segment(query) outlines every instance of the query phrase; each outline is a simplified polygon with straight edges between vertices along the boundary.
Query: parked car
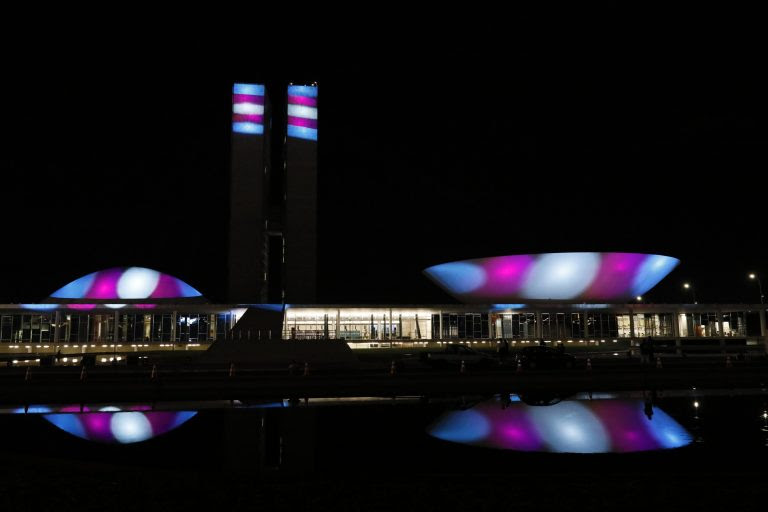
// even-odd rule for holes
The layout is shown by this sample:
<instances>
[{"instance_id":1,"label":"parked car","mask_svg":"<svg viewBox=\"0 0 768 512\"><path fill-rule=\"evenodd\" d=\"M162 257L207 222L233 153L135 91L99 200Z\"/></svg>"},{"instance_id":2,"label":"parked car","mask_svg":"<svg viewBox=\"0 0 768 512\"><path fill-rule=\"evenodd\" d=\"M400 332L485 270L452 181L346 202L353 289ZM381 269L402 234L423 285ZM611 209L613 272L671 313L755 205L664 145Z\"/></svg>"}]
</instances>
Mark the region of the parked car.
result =
<instances>
[{"instance_id":1,"label":"parked car","mask_svg":"<svg viewBox=\"0 0 768 512\"><path fill-rule=\"evenodd\" d=\"M478 351L461 344L447 344L443 351L438 351L422 353L420 357L421 361L431 365L460 365L463 360L466 365L478 366L498 364L498 359L493 355Z\"/></svg>"},{"instance_id":2,"label":"parked car","mask_svg":"<svg viewBox=\"0 0 768 512\"><path fill-rule=\"evenodd\" d=\"M516 360L522 367L532 369L569 369L575 367L575 357L561 350L544 346L532 346L525 347L518 351L516 355Z\"/></svg>"}]
</instances>

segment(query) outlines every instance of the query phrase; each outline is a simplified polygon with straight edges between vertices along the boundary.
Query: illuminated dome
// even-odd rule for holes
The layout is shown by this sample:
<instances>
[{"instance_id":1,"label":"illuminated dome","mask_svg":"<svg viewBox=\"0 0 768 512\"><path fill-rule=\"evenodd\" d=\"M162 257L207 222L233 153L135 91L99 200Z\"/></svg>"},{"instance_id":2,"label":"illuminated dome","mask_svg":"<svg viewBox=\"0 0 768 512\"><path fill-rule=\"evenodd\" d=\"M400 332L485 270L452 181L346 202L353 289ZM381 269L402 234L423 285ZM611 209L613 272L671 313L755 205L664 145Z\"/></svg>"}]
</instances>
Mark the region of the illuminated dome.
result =
<instances>
[{"instance_id":1,"label":"illuminated dome","mask_svg":"<svg viewBox=\"0 0 768 512\"><path fill-rule=\"evenodd\" d=\"M423 271L441 287L456 298L464 302L487 303L554 300L584 302L621 302L630 301L651 289L679 264L679 260L673 257L651 254L624 253L574 252L503 256L450 262L429 267Z\"/></svg>"},{"instance_id":2,"label":"illuminated dome","mask_svg":"<svg viewBox=\"0 0 768 512\"><path fill-rule=\"evenodd\" d=\"M692 442L692 437L680 424L658 407L652 406L652 416L647 418L644 401L638 400L595 400L591 401L564 401L552 406L531 406L521 403L513 403L503 409L498 401L483 402L469 409L449 412L440 417L428 430L429 434L441 440L471 445L518 451L572 453L621 453L684 447Z\"/></svg>"},{"instance_id":3,"label":"illuminated dome","mask_svg":"<svg viewBox=\"0 0 768 512\"><path fill-rule=\"evenodd\" d=\"M125 444L145 441L175 429L196 415L196 411L152 411L150 406L136 406L125 409L109 406L92 411L88 407L68 406L43 416L48 421L57 427L75 436L88 440L105 443L116 443Z\"/></svg>"},{"instance_id":4,"label":"illuminated dome","mask_svg":"<svg viewBox=\"0 0 768 512\"><path fill-rule=\"evenodd\" d=\"M49 297L48 301L77 301L88 300L97 303L108 301L116 301L127 302L151 299L190 299L197 298L202 299L202 294L185 282L172 276L151 269L140 267L117 267L92 273L79 278L57 290Z\"/></svg>"}]
</instances>

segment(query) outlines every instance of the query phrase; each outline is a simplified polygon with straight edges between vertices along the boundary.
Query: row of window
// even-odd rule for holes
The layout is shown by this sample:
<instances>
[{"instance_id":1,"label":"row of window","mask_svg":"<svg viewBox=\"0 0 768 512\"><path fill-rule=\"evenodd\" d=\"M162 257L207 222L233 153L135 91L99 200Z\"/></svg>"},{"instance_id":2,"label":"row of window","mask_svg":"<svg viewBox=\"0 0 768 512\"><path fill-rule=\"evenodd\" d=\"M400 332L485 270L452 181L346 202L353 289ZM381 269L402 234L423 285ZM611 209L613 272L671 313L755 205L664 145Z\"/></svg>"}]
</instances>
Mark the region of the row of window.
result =
<instances>
[{"instance_id":1,"label":"row of window","mask_svg":"<svg viewBox=\"0 0 768 512\"><path fill-rule=\"evenodd\" d=\"M324 338L343 338L349 340L402 339L530 339L539 337L550 340L585 339L608 339L653 336L662 337L675 337L675 320L681 337L752 336L760 335L759 319L756 314L742 312L677 314L673 313L640 314L590 313L540 313L541 327L537 328L537 313L490 314L486 313L449 313L433 314L425 319L395 317L392 322L386 314L381 319L374 316L364 323L357 319L348 321L342 315L338 321L338 333L335 319L304 317L287 319L283 336L291 339Z\"/></svg>"},{"instance_id":2,"label":"row of window","mask_svg":"<svg viewBox=\"0 0 768 512\"><path fill-rule=\"evenodd\" d=\"M79 343L95 341L130 342L173 342L180 343L212 341L223 338L235 321L234 315L230 313L211 314L181 313L174 315L170 313L154 314L125 314L121 313L115 326L115 314L73 314L61 315L58 327L58 341L62 343ZM5 342L29 343L50 342L54 340L56 327L54 314L15 314L0 316L0 341Z\"/></svg>"},{"instance_id":3,"label":"row of window","mask_svg":"<svg viewBox=\"0 0 768 512\"><path fill-rule=\"evenodd\" d=\"M760 334L760 323L756 313L728 312L724 313L650 314L577 313L540 313L541 326L537 329L537 315L533 313L492 314L486 313L443 313L417 318L385 315L365 320L314 318L290 319L286 323L282 337L296 339L326 337L351 340L398 339L531 339L540 336L544 339L555 340L598 338L604 339L652 336L675 337L675 322L680 337L754 336ZM204 314L181 313L119 313L116 326L115 314L61 314L58 329L58 340L62 343L101 341L128 342L205 342L225 338L236 320L232 313ZM54 314L0 314L0 342L53 342L55 335Z\"/></svg>"}]
</instances>

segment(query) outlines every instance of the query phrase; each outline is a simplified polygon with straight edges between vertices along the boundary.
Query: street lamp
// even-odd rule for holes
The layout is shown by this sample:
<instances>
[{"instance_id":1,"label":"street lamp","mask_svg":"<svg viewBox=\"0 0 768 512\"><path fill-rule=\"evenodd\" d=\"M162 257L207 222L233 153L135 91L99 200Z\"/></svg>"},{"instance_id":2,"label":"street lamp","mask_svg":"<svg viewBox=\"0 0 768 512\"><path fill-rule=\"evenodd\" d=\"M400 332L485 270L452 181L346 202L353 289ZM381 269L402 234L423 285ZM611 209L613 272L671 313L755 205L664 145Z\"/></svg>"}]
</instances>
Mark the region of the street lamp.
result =
<instances>
[{"instance_id":1,"label":"street lamp","mask_svg":"<svg viewBox=\"0 0 768 512\"><path fill-rule=\"evenodd\" d=\"M637 296L636 299L638 302L642 302L643 298L642 296Z\"/></svg>"},{"instance_id":2,"label":"street lamp","mask_svg":"<svg viewBox=\"0 0 768 512\"><path fill-rule=\"evenodd\" d=\"M698 304L696 297L695 291L692 285L688 283L684 283L683 287L686 289L691 291L693 297L694 303L694 304Z\"/></svg>"},{"instance_id":3,"label":"street lamp","mask_svg":"<svg viewBox=\"0 0 768 512\"><path fill-rule=\"evenodd\" d=\"M756 280L758 284L760 295L760 301L762 305L764 302L764 296L763 294L761 282L759 277L760 276L755 273L749 273L749 278L753 280Z\"/></svg>"}]
</instances>

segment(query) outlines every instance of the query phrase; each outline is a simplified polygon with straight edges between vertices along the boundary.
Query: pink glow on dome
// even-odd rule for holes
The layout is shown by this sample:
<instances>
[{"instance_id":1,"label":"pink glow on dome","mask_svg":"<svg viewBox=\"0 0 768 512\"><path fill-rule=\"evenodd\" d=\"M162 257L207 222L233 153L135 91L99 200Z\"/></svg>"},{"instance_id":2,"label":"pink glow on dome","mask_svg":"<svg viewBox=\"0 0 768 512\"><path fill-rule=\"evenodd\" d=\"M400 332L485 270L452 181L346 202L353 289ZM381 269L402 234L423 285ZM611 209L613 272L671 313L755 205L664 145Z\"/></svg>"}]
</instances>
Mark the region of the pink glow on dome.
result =
<instances>
[{"instance_id":1,"label":"pink glow on dome","mask_svg":"<svg viewBox=\"0 0 768 512\"><path fill-rule=\"evenodd\" d=\"M92 299L96 301L114 301L114 304L123 304L125 300L184 298L201 297L200 292L178 278L143 267L121 267L108 269L92 273L75 280L54 292L50 298L55 299ZM95 305L89 304L73 304L71 309L92 309ZM142 307L151 308L155 305L142 303Z\"/></svg>"},{"instance_id":2,"label":"pink glow on dome","mask_svg":"<svg viewBox=\"0 0 768 512\"><path fill-rule=\"evenodd\" d=\"M624 297L627 290L631 288L634 277L643 263L646 259L646 255L633 253L608 253L603 256L599 272L587 291L587 295L595 297L601 300L612 300Z\"/></svg>"},{"instance_id":3,"label":"pink glow on dome","mask_svg":"<svg viewBox=\"0 0 768 512\"><path fill-rule=\"evenodd\" d=\"M480 292L484 293L491 297L503 298L509 295L518 293L524 284L528 272L531 268L534 261L533 257L529 255L518 255L514 256L505 256L493 258L489 258L485 266L487 278L485 283Z\"/></svg>"},{"instance_id":4,"label":"pink glow on dome","mask_svg":"<svg viewBox=\"0 0 768 512\"><path fill-rule=\"evenodd\" d=\"M116 268L98 272L85 298L94 299L108 299L117 298L117 283L123 273L121 269Z\"/></svg>"}]
</instances>

